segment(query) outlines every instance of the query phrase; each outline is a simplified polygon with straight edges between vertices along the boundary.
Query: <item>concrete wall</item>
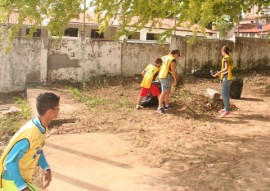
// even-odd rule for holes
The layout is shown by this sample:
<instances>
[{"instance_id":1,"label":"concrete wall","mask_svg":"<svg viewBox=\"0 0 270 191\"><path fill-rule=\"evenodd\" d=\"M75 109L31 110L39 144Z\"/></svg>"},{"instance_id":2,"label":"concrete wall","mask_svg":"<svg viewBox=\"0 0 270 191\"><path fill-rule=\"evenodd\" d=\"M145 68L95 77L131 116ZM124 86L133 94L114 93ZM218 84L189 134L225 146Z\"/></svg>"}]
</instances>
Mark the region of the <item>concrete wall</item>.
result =
<instances>
[{"instance_id":1,"label":"concrete wall","mask_svg":"<svg viewBox=\"0 0 270 191\"><path fill-rule=\"evenodd\" d=\"M203 67L212 65L220 68L221 56L220 48L225 44L233 49L233 57L235 65L242 69L251 69L257 67L270 66L270 43L264 39L237 38L235 42L223 40L212 40L198 37L194 44L189 45L187 37L178 37L172 37L172 44L136 43L125 43L114 41L91 41L88 39L82 41L81 38L64 38L56 45L52 42L36 38L29 40L18 38L14 41L12 50L9 54L2 53L3 45L0 45L0 92L7 92L23 90L27 83L40 83L53 82L63 80L69 80L76 81L89 80L92 76L103 75L132 75L140 73L147 64L153 63L156 58L168 54L169 50L176 49L180 49L182 56L178 61L177 69L179 73L185 73L189 72L193 69L200 69Z\"/></svg>"},{"instance_id":2,"label":"concrete wall","mask_svg":"<svg viewBox=\"0 0 270 191\"><path fill-rule=\"evenodd\" d=\"M37 39L29 41L23 38L17 38L13 43L12 51L9 53L5 53L2 51L3 46L0 46L0 92L6 93L4 92L20 91L25 88L25 84L30 83L41 83L40 75L41 53L42 41L41 39Z\"/></svg>"},{"instance_id":3,"label":"concrete wall","mask_svg":"<svg viewBox=\"0 0 270 191\"><path fill-rule=\"evenodd\" d=\"M132 75L140 73L147 64L154 62L155 58L160 57L169 52L169 45L163 45L147 43L124 43L113 41L91 41L87 40L83 41L79 39L69 39L65 38L56 46L51 46L48 55L48 81L67 80L73 80L77 81L84 80L89 80L93 76L106 74L107 75Z\"/></svg>"},{"instance_id":4,"label":"concrete wall","mask_svg":"<svg viewBox=\"0 0 270 191\"><path fill-rule=\"evenodd\" d=\"M260 67L270 66L270 41L265 39L251 38L236 38L235 46L234 51L235 59L235 63L242 69L250 69Z\"/></svg>"},{"instance_id":5,"label":"concrete wall","mask_svg":"<svg viewBox=\"0 0 270 191\"><path fill-rule=\"evenodd\" d=\"M187 43L190 38L175 36L177 37L173 37L170 49L179 49L182 55L182 57L178 60L178 64L177 68L180 73L189 72L193 69L200 69L204 67L212 66L219 69L221 62L221 47L224 45L229 46L232 50L231 56L232 55L235 67L242 69L250 69L254 68L270 66L270 42L265 39L249 38L243 38L237 37L235 42L227 40L219 40L200 38L196 39L195 43L191 44Z\"/></svg>"},{"instance_id":6,"label":"concrete wall","mask_svg":"<svg viewBox=\"0 0 270 191\"><path fill-rule=\"evenodd\" d=\"M64 38L55 47L52 43L49 49L48 56L48 81L67 80L73 80L77 81L84 80L89 80L93 76L106 74L109 75L117 75L121 74L121 43L114 41L90 41L89 40L82 41L78 38L70 39Z\"/></svg>"},{"instance_id":7,"label":"concrete wall","mask_svg":"<svg viewBox=\"0 0 270 191\"><path fill-rule=\"evenodd\" d=\"M178 60L177 70L181 73L189 72L194 69L201 69L202 67L206 67L211 65L217 67L220 65L221 61L221 46L226 45L233 49L234 44L232 41L222 40L216 40L201 38L197 38L195 42L191 44L187 41L191 38L177 36L172 38L172 42L170 48L171 50L175 49L179 49L181 54L181 56Z\"/></svg>"},{"instance_id":8,"label":"concrete wall","mask_svg":"<svg viewBox=\"0 0 270 191\"><path fill-rule=\"evenodd\" d=\"M122 66L121 70L123 75L132 75L141 73L141 72L147 64L154 63L155 59L164 55L168 54L169 50L169 44L166 45L145 43L124 43L122 46Z\"/></svg>"}]
</instances>

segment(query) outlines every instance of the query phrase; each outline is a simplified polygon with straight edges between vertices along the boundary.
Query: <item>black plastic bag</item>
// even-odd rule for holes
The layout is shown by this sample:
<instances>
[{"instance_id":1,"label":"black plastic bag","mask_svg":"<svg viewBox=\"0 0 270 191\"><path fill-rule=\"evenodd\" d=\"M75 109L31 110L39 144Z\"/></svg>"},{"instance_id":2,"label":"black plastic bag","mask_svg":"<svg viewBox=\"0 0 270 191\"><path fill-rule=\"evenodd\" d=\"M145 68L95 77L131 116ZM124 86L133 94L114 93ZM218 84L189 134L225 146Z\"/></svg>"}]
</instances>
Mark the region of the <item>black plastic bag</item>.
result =
<instances>
[{"instance_id":1,"label":"black plastic bag","mask_svg":"<svg viewBox=\"0 0 270 191\"><path fill-rule=\"evenodd\" d=\"M149 94L146 98L146 99L141 102L141 105L144 107L158 106L158 100L157 96L152 96L152 95L150 92Z\"/></svg>"}]
</instances>

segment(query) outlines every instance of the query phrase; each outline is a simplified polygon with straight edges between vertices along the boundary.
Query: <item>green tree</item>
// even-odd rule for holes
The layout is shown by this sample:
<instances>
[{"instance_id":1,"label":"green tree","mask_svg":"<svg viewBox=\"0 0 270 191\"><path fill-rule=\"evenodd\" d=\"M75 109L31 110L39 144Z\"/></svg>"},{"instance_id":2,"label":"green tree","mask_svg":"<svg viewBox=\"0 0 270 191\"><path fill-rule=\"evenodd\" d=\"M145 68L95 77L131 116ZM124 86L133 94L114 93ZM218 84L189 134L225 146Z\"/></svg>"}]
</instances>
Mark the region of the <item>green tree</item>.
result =
<instances>
[{"instance_id":1,"label":"green tree","mask_svg":"<svg viewBox=\"0 0 270 191\"><path fill-rule=\"evenodd\" d=\"M132 26L134 31L144 28L147 23L154 27L161 25L161 19L172 17L178 18L176 20L175 26L163 34L167 36L172 34L176 27L183 26L187 20L191 27L195 23L200 25L203 29L210 23L225 15L229 16L230 18L229 22L237 22L239 19L239 14L241 11L248 12L256 4L260 9L263 7L269 6L269 0L93 0L90 5L98 16L98 21L100 24L100 30L104 31L116 17L119 22L118 36L129 33L131 29L127 30L127 26ZM82 5L85 0L0 0L0 23L7 23L7 18L16 10L19 14L18 24L8 26L8 39L11 41L25 21L31 22L33 25L33 32L36 27L42 26L44 22L47 22L46 28L53 34L57 34L61 37L66 26L72 18L75 18L84 11Z\"/></svg>"},{"instance_id":2,"label":"green tree","mask_svg":"<svg viewBox=\"0 0 270 191\"><path fill-rule=\"evenodd\" d=\"M217 31L219 32L219 36L222 37L222 38L227 36L228 32L232 29L234 25L230 17L226 15L222 15L222 16L216 19L216 23L215 23Z\"/></svg>"},{"instance_id":3,"label":"green tree","mask_svg":"<svg viewBox=\"0 0 270 191\"><path fill-rule=\"evenodd\" d=\"M225 36L234 22L239 22L239 12L249 12L255 4L260 9L269 5L270 4L269 0L94 0L91 5L95 7L95 11L98 15L101 30L105 30L116 16L119 21L120 26L118 31L118 35L126 34L126 26L132 26L135 31L144 27L147 23L152 25L154 28L160 24L161 19L174 16L176 19L176 25L170 30L165 32L164 35L171 35L175 28L184 24L188 21L190 27L194 24L199 24L201 30L203 30L212 22L217 22L218 28L221 30L222 36ZM139 17L138 19L134 21L134 17Z\"/></svg>"},{"instance_id":4,"label":"green tree","mask_svg":"<svg viewBox=\"0 0 270 191\"><path fill-rule=\"evenodd\" d=\"M0 0L0 24L7 26L3 28L7 31L0 36L5 35L5 40L6 38L8 44L13 41L19 30L24 23L31 24L32 28L30 32L31 34L35 31L37 27L45 27L53 34L58 34L60 38L63 34L65 28L72 18L76 18L79 13L83 11L80 6L83 0ZM16 22L10 23L11 15L17 14L18 18Z\"/></svg>"}]
</instances>

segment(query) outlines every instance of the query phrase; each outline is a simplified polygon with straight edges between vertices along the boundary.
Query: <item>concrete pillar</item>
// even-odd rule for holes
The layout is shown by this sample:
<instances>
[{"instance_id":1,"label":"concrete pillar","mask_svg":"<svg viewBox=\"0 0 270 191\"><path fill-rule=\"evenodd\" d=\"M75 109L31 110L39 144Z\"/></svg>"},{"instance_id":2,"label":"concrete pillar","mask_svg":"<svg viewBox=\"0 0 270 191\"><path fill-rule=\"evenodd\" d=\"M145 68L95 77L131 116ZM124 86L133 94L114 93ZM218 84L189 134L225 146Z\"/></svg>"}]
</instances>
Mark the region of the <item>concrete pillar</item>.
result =
<instances>
[{"instance_id":1,"label":"concrete pillar","mask_svg":"<svg viewBox=\"0 0 270 191\"><path fill-rule=\"evenodd\" d=\"M147 37L147 30L141 30L140 33L140 40L145 41Z\"/></svg>"},{"instance_id":2,"label":"concrete pillar","mask_svg":"<svg viewBox=\"0 0 270 191\"><path fill-rule=\"evenodd\" d=\"M171 37L170 50L179 49L177 42L177 36L174 35Z\"/></svg>"},{"instance_id":3,"label":"concrete pillar","mask_svg":"<svg viewBox=\"0 0 270 191\"><path fill-rule=\"evenodd\" d=\"M48 47L49 49L48 42L48 34L46 30L42 30L42 42L40 62L40 81L41 83L46 85L47 81L48 70L48 66L47 62L48 60Z\"/></svg>"}]
</instances>

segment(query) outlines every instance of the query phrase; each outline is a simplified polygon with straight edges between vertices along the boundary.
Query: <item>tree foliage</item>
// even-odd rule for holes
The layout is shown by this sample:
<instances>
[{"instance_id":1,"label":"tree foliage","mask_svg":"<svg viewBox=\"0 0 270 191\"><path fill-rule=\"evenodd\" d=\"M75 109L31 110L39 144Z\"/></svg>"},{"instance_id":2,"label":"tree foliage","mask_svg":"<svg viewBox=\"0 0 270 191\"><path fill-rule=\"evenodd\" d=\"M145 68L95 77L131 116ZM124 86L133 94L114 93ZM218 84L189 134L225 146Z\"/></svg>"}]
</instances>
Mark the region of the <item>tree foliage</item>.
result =
<instances>
[{"instance_id":1,"label":"tree foliage","mask_svg":"<svg viewBox=\"0 0 270 191\"><path fill-rule=\"evenodd\" d=\"M65 28L67 26L71 19L77 17L82 10L80 6L82 0L0 0L0 23L7 27L4 27L6 31L3 35L5 35L9 44L17 34L22 25L29 25L33 28L29 33L33 33L37 27L45 27L54 34L62 35ZM12 20L12 15L14 16L15 13L17 16L15 20Z\"/></svg>"},{"instance_id":2,"label":"tree foliage","mask_svg":"<svg viewBox=\"0 0 270 191\"><path fill-rule=\"evenodd\" d=\"M260 8L269 5L269 0L93 0L88 6L92 7L98 16L98 20L100 24L100 30L103 31L109 26L116 17L119 22L118 36L120 35L128 33L127 26L132 26L134 31L144 28L146 24L150 24L153 28L159 25L162 19L170 17L177 18L175 26L164 34L168 36L171 35L175 28L180 26L187 21L190 25L197 24L204 28L211 22L216 22L217 19L226 15L230 17L230 22L238 21L240 11L248 12L255 4ZM75 18L84 11L81 5L83 4L84 0L0 0L0 23L5 24L9 23L7 18L15 11L19 13L18 22L14 25L7 26L9 32L5 33L11 41L17 33L20 27L27 21L32 23L33 29L34 31L36 27L44 26L46 22L46 28L53 34L57 34L61 36L66 26L72 18ZM136 16L137 20L133 21Z\"/></svg>"},{"instance_id":3,"label":"tree foliage","mask_svg":"<svg viewBox=\"0 0 270 191\"><path fill-rule=\"evenodd\" d=\"M217 22L226 26L231 27L231 22L239 22L239 13L250 11L254 5L258 6L259 10L263 7L267 6L270 4L269 0L94 0L91 5L95 7L95 11L99 16L99 22L102 23L101 30L106 29L114 17L119 13L118 18L120 21L119 35L126 33L126 26L129 26L131 22L135 31L141 29L148 23L152 24L153 27L159 24L160 20L156 18L162 18L173 17L177 18L175 27L170 31L172 32L176 27L181 26L184 22L188 21L190 25L199 24L204 29L211 22ZM136 23L132 23L132 18L137 16L140 18ZM226 19L220 20L226 16L231 19ZM167 35L172 34L167 31ZM223 31L226 31L223 25Z\"/></svg>"},{"instance_id":4,"label":"tree foliage","mask_svg":"<svg viewBox=\"0 0 270 191\"><path fill-rule=\"evenodd\" d=\"M230 17L226 15L222 15L221 17L217 18L215 23L217 31L219 31L219 36L222 37L222 38L227 36L228 32L232 29L234 25Z\"/></svg>"}]
</instances>

